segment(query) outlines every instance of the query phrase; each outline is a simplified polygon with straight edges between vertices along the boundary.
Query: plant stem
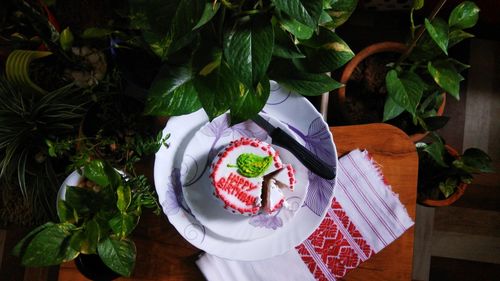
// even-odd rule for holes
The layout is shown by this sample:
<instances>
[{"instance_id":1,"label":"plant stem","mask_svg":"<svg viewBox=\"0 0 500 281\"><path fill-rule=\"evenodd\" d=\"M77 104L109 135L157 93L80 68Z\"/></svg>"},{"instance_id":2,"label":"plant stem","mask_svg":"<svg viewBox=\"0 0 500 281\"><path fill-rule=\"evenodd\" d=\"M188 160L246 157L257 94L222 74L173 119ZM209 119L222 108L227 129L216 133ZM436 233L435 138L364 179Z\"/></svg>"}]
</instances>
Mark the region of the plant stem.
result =
<instances>
[{"instance_id":1,"label":"plant stem","mask_svg":"<svg viewBox=\"0 0 500 281\"><path fill-rule=\"evenodd\" d=\"M412 40L409 45L409 46L406 50L400 57L396 63L396 67L400 65L411 53L416 46L417 42L421 38L425 31L426 30L424 25L421 25L418 30L416 36L412 38ZM447 0L440 0L436 5L430 15L429 20L430 21L432 21L445 4Z\"/></svg>"}]
</instances>

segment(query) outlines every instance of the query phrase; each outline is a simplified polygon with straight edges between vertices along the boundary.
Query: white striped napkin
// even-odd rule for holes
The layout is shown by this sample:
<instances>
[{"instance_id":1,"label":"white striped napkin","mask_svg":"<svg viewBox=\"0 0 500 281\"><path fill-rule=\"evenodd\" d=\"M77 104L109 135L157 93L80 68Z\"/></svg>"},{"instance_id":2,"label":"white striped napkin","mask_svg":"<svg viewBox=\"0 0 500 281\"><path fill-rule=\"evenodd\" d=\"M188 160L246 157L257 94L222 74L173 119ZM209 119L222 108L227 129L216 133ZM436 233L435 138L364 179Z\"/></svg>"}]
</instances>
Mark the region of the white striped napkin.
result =
<instances>
[{"instance_id":1,"label":"white striped napkin","mask_svg":"<svg viewBox=\"0 0 500 281\"><path fill-rule=\"evenodd\" d=\"M354 150L339 160L338 176L332 204L320 226L308 239L287 254L262 261L252 262L245 262L229 261L205 253L196 263L209 281L242 280L335 280L344 276L348 271L353 269L402 235L413 223L406 210L385 180L376 163L372 160L367 151ZM298 279L292 278L296 275Z\"/></svg>"}]
</instances>

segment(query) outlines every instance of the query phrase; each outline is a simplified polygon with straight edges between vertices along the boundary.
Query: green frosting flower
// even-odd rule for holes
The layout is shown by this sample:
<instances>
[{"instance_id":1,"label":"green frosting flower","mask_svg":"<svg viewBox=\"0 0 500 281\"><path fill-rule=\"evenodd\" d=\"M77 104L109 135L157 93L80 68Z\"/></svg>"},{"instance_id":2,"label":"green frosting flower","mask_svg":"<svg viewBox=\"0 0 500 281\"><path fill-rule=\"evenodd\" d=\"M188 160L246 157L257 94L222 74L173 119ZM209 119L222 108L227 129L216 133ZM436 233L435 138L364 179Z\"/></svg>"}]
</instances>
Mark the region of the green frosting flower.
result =
<instances>
[{"instance_id":1,"label":"green frosting flower","mask_svg":"<svg viewBox=\"0 0 500 281\"><path fill-rule=\"evenodd\" d=\"M273 157L271 156L262 157L252 153L244 153L238 156L236 165L227 165L230 167L238 168L237 172L243 176L250 178L261 176L269 167L273 161Z\"/></svg>"}]
</instances>

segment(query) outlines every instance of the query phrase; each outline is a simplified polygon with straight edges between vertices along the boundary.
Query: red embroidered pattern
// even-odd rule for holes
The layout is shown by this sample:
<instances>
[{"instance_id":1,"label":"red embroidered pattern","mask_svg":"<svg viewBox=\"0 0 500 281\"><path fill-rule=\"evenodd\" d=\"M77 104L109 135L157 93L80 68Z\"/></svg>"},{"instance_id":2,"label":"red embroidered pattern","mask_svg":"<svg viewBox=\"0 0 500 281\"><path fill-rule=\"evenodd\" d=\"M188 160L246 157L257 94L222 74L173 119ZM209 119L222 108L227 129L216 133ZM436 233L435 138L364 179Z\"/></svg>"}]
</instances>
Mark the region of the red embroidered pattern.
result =
<instances>
[{"instance_id":1,"label":"red embroidered pattern","mask_svg":"<svg viewBox=\"0 0 500 281\"><path fill-rule=\"evenodd\" d=\"M358 267L360 263L368 259L374 252L364 239L345 213L340 205L334 197L331 208L317 230L302 244L296 247L299 253L311 272L317 280L332 280L343 277L349 271L354 268ZM341 222L340 226L337 222Z\"/></svg>"}]
</instances>

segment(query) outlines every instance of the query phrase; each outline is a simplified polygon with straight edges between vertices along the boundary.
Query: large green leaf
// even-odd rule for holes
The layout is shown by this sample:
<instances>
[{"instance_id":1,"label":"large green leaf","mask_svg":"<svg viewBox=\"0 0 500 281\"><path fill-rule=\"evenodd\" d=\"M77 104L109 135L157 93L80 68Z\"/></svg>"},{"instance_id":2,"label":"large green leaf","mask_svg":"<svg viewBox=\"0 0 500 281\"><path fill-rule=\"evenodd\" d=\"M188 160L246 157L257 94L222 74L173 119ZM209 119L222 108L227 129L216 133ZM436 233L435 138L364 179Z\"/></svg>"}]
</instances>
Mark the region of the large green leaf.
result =
<instances>
[{"instance_id":1,"label":"large green leaf","mask_svg":"<svg viewBox=\"0 0 500 281\"><path fill-rule=\"evenodd\" d=\"M326 26L331 29L336 28L345 23L352 14L356 8L358 0L331 0L329 4L332 8L327 9L327 12L330 16L332 20L325 25Z\"/></svg>"},{"instance_id":2,"label":"large green leaf","mask_svg":"<svg viewBox=\"0 0 500 281\"><path fill-rule=\"evenodd\" d=\"M314 29L315 29L318 24L321 13L322 12L323 0L272 0L276 7L296 20Z\"/></svg>"},{"instance_id":3,"label":"large green leaf","mask_svg":"<svg viewBox=\"0 0 500 281\"><path fill-rule=\"evenodd\" d=\"M88 214L92 210L100 206L99 197L95 192L90 189L72 186L66 186L65 200L67 205L72 208L76 210L76 212L80 215Z\"/></svg>"},{"instance_id":4,"label":"large green leaf","mask_svg":"<svg viewBox=\"0 0 500 281\"><path fill-rule=\"evenodd\" d=\"M200 19L197 24L193 27L193 30L201 27L211 20L215 15L219 9L220 5L220 3L215 3L215 4L209 1L205 3L205 6L202 14Z\"/></svg>"},{"instance_id":5,"label":"large green leaf","mask_svg":"<svg viewBox=\"0 0 500 281\"><path fill-rule=\"evenodd\" d=\"M77 256L78 252L74 251L69 245L69 239L76 226L68 223L62 223L51 225L46 227L35 236L26 249L26 251L22 257L22 264L26 266L47 266L59 264L65 261L71 260Z\"/></svg>"},{"instance_id":6,"label":"large green leaf","mask_svg":"<svg viewBox=\"0 0 500 281\"><path fill-rule=\"evenodd\" d=\"M285 15L281 15L283 16L280 19L280 23L281 27L289 32L299 39L301 39L305 40L311 38L313 34L315 29L310 27L295 20Z\"/></svg>"},{"instance_id":7,"label":"large green leaf","mask_svg":"<svg viewBox=\"0 0 500 281\"><path fill-rule=\"evenodd\" d=\"M390 70L386 76L386 85L389 97L397 104L402 107L413 115L415 115L417 106L419 103L422 96L423 92L426 87L424 83L419 76L412 72L400 74L395 70Z\"/></svg>"},{"instance_id":8,"label":"large green leaf","mask_svg":"<svg viewBox=\"0 0 500 281\"><path fill-rule=\"evenodd\" d=\"M135 228L139 220L139 217L132 214L122 213L115 215L112 219L109 220L109 225L112 230L116 234L120 237L127 237Z\"/></svg>"},{"instance_id":9,"label":"large green leaf","mask_svg":"<svg viewBox=\"0 0 500 281\"><path fill-rule=\"evenodd\" d=\"M306 73L295 68L294 65L287 61L277 61L273 63L273 71L270 78L278 82L286 88L290 90L306 96L315 96L323 94L339 88L344 85L336 81L326 74Z\"/></svg>"},{"instance_id":10,"label":"large green leaf","mask_svg":"<svg viewBox=\"0 0 500 281\"><path fill-rule=\"evenodd\" d=\"M125 212L129 206L131 202L131 198L132 198L130 186L126 185L121 185L116 189L117 195L117 207L121 212Z\"/></svg>"},{"instance_id":11,"label":"large green leaf","mask_svg":"<svg viewBox=\"0 0 500 281\"><path fill-rule=\"evenodd\" d=\"M480 9L474 2L468 1L464 1L454 8L449 17L448 23L450 27L454 27L462 29L467 28L471 28L477 23Z\"/></svg>"},{"instance_id":12,"label":"large green leaf","mask_svg":"<svg viewBox=\"0 0 500 281\"><path fill-rule=\"evenodd\" d=\"M443 143L437 140L435 141L429 145L425 146L426 147L422 150L424 151L439 165L443 167L448 167L448 166L444 161L444 155L445 151Z\"/></svg>"},{"instance_id":13,"label":"large green leaf","mask_svg":"<svg viewBox=\"0 0 500 281\"><path fill-rule=\"evenodd\" d=\"M425 27L428 33L431 37L445 54L447 54L448 45L449 39L449 30L448 25L446 22L439 18L435 18L432 22L432 23L427 19L425 19Z\"/></svg>"},{"instance_id":14,"label":"large green leaf","mask_svg":"<svg viewBox=\"0 0 500 281\"><path fill-rule=\"evenodd\" d=\"M354 57L354 54L347 44L337 35L332 31L322 27L319 31L319 34L306 41L301 41L303 51L306 55L306 58L299 61L308 72L321 73L333 71L341 67Z\"/></svg>"},{"instance_id":15,"label":"large green leaf","mask_svg":"<svg viewBox=\"0 0 500 281\"><path fill-rule=\"evenodd\" d=\"M462 155L461 159L464 165L463 169L470 173L495 172L491 164L492 160L490 156L483 151L477 148L468 148Z\"/></svg>"},{"instance_id":16,"label":"large green leaf","mask_svg":"<svg viewBox=\"0 0 500 281\"><path fill-rule=\"evenodd\" d=\"M197 74L193 82L201 103L210 120L229 110L232 96L238 95L239 91L239 83L236 78L223 59L222 50L216 48L215 45L208 42L203 42L195 53L193 60L196 64Z\"/></svg>"},{"instance_id":17,"label":"large green leaf","mask_svg":"<svg viewBox=\"0 0 500 281\"><path fill-rule=\"evenodd\" d=\"M461 42L462 40L474 37L474 35L466 32L462 30L458 29L456 30L452 30L449 34L449 40L448 47L450 48L455 45Z\"/></svg>"},{"instance_id":18,"label":"large green leaf","mask_svg":"<svg viewBox=\"0 0 500 281\"><path fill-rule=\"evenodd\" d=\"M121 177L117 171L115 170L108 164L102 160L96 159L86 164L83 168L83 176L88 179L97 184L103 187L110 185L117 187L121 181Z\"/></svg>"},{"instance_id":19,"label":"large green leaf","mask_svg":"<svg viewBox=\"0 0 500 281\"><path fill-rule=\"evenodd\" d=\"M60 222L64 222L75 223L78 221L78 215L75 209L72 208L65 200L59 199L57 201L57 212Z\"/></svg>"},{"instance_id":20,"label":"large green leaf","mask_svg":"<svg viewBox=\"0 0 500 281\"><path fill-rule=\"evenodd\" d=\"M294 44L293 40L287 32L282 29L278 27L274 29L275 33L275 42L273 50L273 56L290 59L297 58L303 58L306 56L301 53L297 46Z\"/></svg>"},{"instance_id":21,"label":"large green leaf","mask_svg":"<svg viewBox=\"0 0 500 281\"><path fill-rule=\"evenodd\" d=\"M124 276L129 277L132 273L135 265L136 255L136 249L135 245L132 240L126 239L119 240L113 237L109 237L104 240L98 244L98 253L103 262L111 269L116 272Z\"/></svg>"},{"instance_id":22,"label":"large green leaf","mask_svg":"<svg viewBox=\"0 0 500 281\"><path fill-rule=\"evenodd\" d=\"M175 0L171 1L151 0L131 0L129 4L131 9L130 14L131 23L132 27L141 30L145 40L156 54L162 58L180 49L188 44L195 38L196 33L191 31L201 19L206 3L204 0Z\"/></svg>"},{"instance_id":23,"label":"large green leaf","mask_svg":"<svg viewBox=\"0 0 500 281\"><path fill-rule=\"evenodd\" d=\"M194 76L191 64L179 66L164 65L153 82L149 92L146 104L145 113L153 115L162 115L173 116L187 114L191 113L201 108L201 104L198 98L193 82Z\"/></svg>"},{"instance_id":24,"label":"large green leaf","mask_svg":"<svg viewBox=\"0 0 500 281\"><path fill-rule=\"evenodd\" d=\"M231 123L234 124L247 120L251 118L255 115L262 110L269 96L270 92L270 85L268 77L264 77L261 82L259 82L255 88L248 88L244 85L240 83L239 91L240 91L238 95L232 97L231 108L230 106L231 118Z\"/></svg>"},{"instance_id":25,"label":"large green leaf","mask_svg":"<svg viewBox=\"0 0 500 281\"><path fill-rule=\"evenodd\" d=\"M37 227L34 229L29 233L20 241L15 246L12 251L12 254L16 256L20 256L24 249L27 245L27 242L31 241L32 238L41 231L46 228L55 225L55 224L51 222L47 222L47 223Z\"/></svg>"},{"instance_id":26,"label":"large green leaf","mask_svg":"<svg viewBox=\"0 0 500 281\"><path fill-rule=\"evenodd\" d=\"M90 220L85 223L85 233L87 237L89 245L88 247L90 253L96 253L97 251L97 246L102 234L101 233L101 228L96 218Z\"/></svg>"},{"instance_id":27,"label":"large green leaf","mask_svg":"<svg viewBox=\"0 0 500 281\"><path fill-rule=\"evenodd\" d=\"M383 121L384 122L385 122L398 116L403 112L404 112L405 108L399 105L389 96L387 96L384 106Z\"/></svg>"},{"instance_id":28,"label":"large green leaf","mask_svg":"<svg viewBox=\"0 0 500 281\"><path fill-rule=\"evenodd\" d=\"M459 100L459 91L460 83L464 78L459 74L455 68L452 63L446 60L442 60L434 62L428 62L428 71L431 75L436 83L444 90L450 94L458 100Z\"/></svg>"},{"instance_id":29,"label":"large green leaf","mask_svg":"<svg viewBox=\"0 0 500 281\"><path fill-rule=\"evenodd\" d=\"M229 66L239 81L244 83L249 87L255 86L265 75L271 59L274 45L274 32L273 27L270 21L263 17L254 17L248 24L238 25L225 36L224 49L224 56Z\"/></svg>"}]
</instances>

